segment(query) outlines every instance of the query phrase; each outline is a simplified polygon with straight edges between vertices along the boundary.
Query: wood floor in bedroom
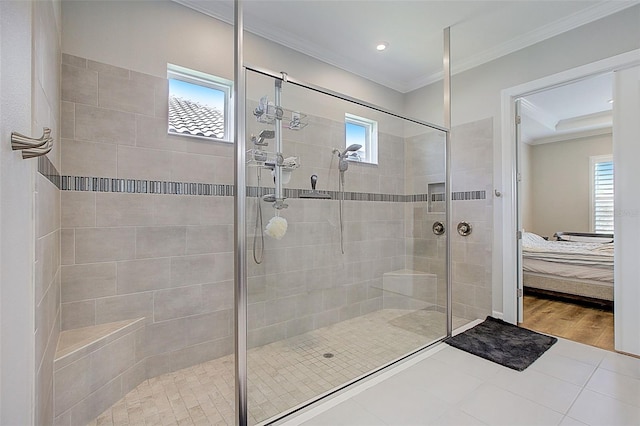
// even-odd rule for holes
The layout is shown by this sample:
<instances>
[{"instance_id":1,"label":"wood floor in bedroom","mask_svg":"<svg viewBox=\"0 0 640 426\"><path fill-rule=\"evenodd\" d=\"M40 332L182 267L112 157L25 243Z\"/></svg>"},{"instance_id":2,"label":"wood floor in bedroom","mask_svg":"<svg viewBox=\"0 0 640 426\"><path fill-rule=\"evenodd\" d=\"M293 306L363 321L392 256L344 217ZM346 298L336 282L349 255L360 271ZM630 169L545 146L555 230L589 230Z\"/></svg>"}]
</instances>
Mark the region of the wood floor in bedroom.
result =
<instances>
[{"instance_id":1,"label":"wood floor in bedroom","mask_svg":"<svg viewBox=\"0 0 640 426\"><path fill-rule=\"evenodd\" d=\"M528 329L545 333L608 350L614 351L614 323L613 312L601 308L584 306L579 304L530 295L524 295L524 322L519 325Z\"/></svg>"}]
</instances>

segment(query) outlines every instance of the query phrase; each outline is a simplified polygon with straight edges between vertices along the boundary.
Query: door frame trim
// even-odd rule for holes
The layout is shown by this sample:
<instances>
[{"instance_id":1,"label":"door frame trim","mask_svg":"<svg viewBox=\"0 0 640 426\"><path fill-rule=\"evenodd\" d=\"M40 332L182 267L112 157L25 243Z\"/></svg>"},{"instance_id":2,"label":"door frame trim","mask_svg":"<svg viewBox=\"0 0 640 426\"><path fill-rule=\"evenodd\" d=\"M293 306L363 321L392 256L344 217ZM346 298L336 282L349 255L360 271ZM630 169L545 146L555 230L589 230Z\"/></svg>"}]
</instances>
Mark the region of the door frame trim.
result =
<instances>
[{"instance_id":1,"label":"door frame trim","mask_svg":"<svg viewBox=\"0 0 640 426\"><path fill-rule=\"evenodd\" d=\"M502 226L500 230L501 235L497 240L502 242L502 289L503 293L502 306L503 320L515 324L518 318L517 295L517 281L518 277L517 264L516 216L517 212L516 187L516 162L514 142L515 138L515 124L511 118L515 115L515 99L527 95L591 77L600 74L635 66L640 64L640 48L628 52L554 74L505 89L501 90L501 141L502 175Z\"/></svg>"}]
</instances>

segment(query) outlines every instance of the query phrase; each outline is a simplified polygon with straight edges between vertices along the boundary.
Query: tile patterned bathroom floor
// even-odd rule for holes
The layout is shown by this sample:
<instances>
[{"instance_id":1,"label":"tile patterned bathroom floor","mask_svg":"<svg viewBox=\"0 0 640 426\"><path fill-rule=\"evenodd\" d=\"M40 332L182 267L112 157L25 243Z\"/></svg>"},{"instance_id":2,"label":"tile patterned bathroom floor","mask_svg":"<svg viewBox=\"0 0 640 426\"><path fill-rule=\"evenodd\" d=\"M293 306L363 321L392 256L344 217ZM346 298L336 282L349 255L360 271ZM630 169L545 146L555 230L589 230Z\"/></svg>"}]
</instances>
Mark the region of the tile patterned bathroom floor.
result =
<instances>
[{"instance_id":1,"label":"tile patterned bathroom floor","mask_svg":"<svg viewBox=\"0 0 640 426\"><path fill-rule=\"evenodd\" d=\"M510 425L635 426L640 425L640 359L559 338L561 339L523 372L518 372L441 343L400 365L315 406L309 410L277 424L281 426L312 426L365 425L369 426L472 425Z\"/></svg>"},{"instance_id":2,"label":"tile patterned bathroom floor","mask_svg":"<svg viewBox=\"0 0 640 426\"><path fill-rule=\"evenodd\" d=\"M250 350L248 354L248 391L250 423L254 424L267 419L368 372L444 335L445 331L444 314L438 312L385 309L284 340ZM89 425L234 425L234 357L230 355L191 367L146 380L94 420ZM454 328L463 325L468 320L454 318Z\"/></svg>"}]
</instances>

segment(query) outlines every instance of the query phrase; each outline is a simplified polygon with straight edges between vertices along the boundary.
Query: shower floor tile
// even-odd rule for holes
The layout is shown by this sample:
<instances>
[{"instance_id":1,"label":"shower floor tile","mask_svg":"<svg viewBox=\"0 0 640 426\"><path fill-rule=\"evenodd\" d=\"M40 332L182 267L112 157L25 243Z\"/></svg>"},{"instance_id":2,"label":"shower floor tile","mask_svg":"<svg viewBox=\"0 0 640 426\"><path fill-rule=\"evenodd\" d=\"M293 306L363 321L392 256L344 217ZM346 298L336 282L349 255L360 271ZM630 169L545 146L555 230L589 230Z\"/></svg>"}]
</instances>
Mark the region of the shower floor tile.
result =
<instances>
[{"instance_id":1,"label":"shower floor tile","mask_svg":"<svg viewBox=\"0 0 640 426\"><path fill-rule=\"evenodd\" d=\"M446 331L444 314L433 311L418 311L394 309L384 309L284 340L248 350L248 391L249 419L252 424L258 423L333 389L444 335ZM230 355L146 380L94 420L90 425L234 425L234 356ZM464 325L468 320L454 318L454 328Z\"/></svg>"}]
</instances>

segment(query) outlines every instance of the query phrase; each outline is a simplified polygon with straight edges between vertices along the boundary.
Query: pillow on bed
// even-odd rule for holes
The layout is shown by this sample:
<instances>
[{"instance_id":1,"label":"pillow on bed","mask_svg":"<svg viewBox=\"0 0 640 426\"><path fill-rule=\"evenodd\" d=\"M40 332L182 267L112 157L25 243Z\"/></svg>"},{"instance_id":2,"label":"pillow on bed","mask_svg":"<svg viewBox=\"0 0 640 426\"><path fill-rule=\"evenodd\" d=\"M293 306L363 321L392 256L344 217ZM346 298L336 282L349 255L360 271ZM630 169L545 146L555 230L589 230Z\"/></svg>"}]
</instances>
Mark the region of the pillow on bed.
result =
<instances>
[{"instance_id":1,"label":"pillow on bed","mask_svg":"<svg viewBox=\"0 0 640 426\"><path fill-rule=\"evenodd\" d=\"M522 241L523 245L530 245L528 246L537 245L547 241L542 237L534 233L528 232L523 232L523 234Z\"/></svg>"}]
</instances>

